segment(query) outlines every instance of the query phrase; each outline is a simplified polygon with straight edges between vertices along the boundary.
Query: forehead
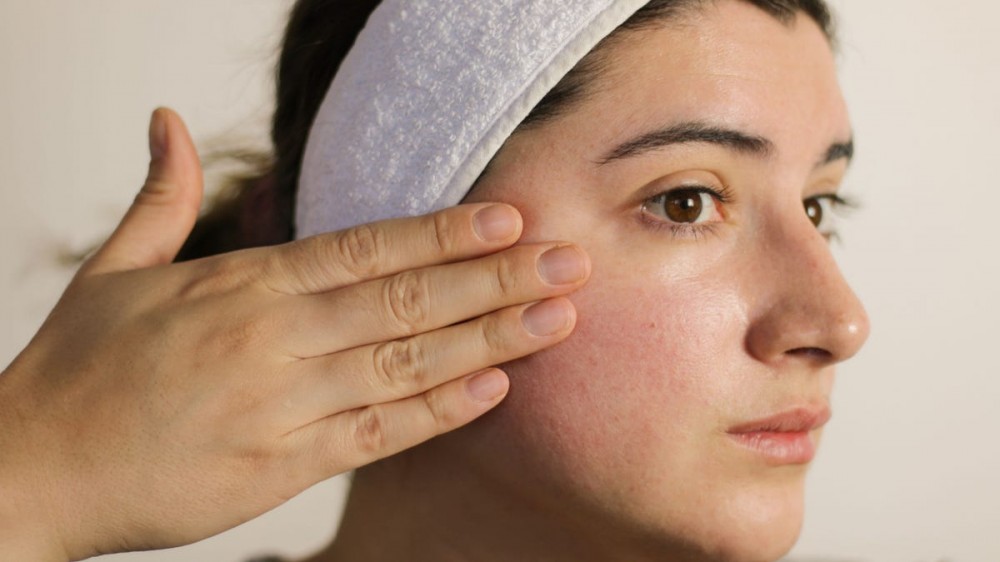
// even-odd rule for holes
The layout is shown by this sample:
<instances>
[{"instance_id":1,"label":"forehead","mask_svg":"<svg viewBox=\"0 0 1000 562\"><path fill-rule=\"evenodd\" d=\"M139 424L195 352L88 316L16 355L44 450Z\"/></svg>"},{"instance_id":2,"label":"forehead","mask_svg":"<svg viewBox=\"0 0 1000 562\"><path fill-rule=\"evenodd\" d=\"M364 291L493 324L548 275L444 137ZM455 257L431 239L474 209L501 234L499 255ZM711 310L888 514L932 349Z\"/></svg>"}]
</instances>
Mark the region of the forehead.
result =
<instances>
[{"instance_id":1,"label":"forehead","mask_svg":"<svg viewBox=\"0 0 1000 562\"><path fill-rule=\"evenodd\" d=\"M816 138L815 150L835 139L850 138L850 122L837 80L834 57L826 36L808 16L800 15L794 22L784 23L747 2L732 0L708 3L654 28L626 33L608 46L589 95L566 115L569 127L587 127L587 121L601 125L590 138L627 135L642 127L689 121L709 121L773 139L779 147L803 144L803 136Z\"/></svg>"}]
</instances>

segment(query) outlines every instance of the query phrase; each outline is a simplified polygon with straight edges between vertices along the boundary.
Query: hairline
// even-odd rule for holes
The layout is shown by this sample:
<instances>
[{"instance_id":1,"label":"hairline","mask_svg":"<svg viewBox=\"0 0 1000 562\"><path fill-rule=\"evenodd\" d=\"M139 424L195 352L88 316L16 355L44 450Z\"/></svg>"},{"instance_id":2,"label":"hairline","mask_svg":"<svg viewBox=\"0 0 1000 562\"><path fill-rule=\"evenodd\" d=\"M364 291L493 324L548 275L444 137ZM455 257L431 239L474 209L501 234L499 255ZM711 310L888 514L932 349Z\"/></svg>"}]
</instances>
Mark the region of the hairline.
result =
<instances>
[{"instance_id":1,"label":"hairline","mask_svg":"<svg viewBox=\"0 0 1000 562\"><path fill-rule=\"evenodd\" d=\"M653 0L596 45L535 107L515 130L512 136L522 131L539 127L570 111L576 104L581 103L597 92L596 86L600 81L609 60L608 54L614 45L635 34L672 24L682 23L684 18L704 9L706 5L720 0L682 0L658 2ZM738 0L751 4L788 27L795 25L798 16L803 13L820 28L832 49L836 51L836 35L834 23L824 4L818 4L822 11L819 17L799 5L793 8L772 0ZM761 3L772 7L768 10Z\"/></svg>"}]
</instances>

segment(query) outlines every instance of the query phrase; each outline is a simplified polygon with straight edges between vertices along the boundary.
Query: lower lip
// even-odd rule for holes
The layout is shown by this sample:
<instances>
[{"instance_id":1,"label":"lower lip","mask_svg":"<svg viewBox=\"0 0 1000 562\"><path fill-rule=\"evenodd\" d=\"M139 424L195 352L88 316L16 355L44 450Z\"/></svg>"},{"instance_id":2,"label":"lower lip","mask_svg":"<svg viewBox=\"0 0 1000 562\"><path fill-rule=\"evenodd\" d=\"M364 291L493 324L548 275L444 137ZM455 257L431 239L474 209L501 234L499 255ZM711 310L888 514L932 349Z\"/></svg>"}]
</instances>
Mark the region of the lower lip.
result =
<instances>
[{"instance_id":1,"label":"lower lip","mask_svg":"<svg viewBox=\"0 0 1000 562\"><path fill-rule=\"evenodd\" d=\"M764 457L768 462L779 465L794 464L806 464L812 461L817 450L809 432L752 432L733 434L729 434L738 444Z\"/></svg>"}]
</instances>

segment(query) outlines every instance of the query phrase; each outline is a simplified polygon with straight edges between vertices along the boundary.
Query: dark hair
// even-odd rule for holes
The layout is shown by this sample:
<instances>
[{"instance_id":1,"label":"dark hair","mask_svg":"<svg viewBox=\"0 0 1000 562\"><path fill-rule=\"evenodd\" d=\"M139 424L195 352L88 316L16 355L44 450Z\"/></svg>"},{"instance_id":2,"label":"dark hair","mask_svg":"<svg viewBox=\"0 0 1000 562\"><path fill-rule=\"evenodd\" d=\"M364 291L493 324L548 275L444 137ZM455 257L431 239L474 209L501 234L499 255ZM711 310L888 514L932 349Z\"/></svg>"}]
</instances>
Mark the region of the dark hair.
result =
<instances>
[{"instance_id":1,"label":"dark hair","mask_svg":"<svg viewBox=\"0 0 1000 562\"><path fill-rule=\"evenodd\" d=\"M370 15L381 0L297 0L291 11L277 68L276 108L272 123L271 136L274 152L270 157L250 159L257 164L256 172L234 180L221 192L208 212L202 216L177 257L181 261L252 247L284 243L294 238L294 205L300 168L310 128L334 76ZM712 0L651 0L589 54L549 92L520 126L530 128L555 117L582 97L600 69L605 46L625 33L650 27L665 19L676 17L680 11L699 7ZM833 44L835 35L831 14L824 0L742 0L752 4L785 23L790 23L800 11L817 23Z\"/></svg>"}]
</instances>

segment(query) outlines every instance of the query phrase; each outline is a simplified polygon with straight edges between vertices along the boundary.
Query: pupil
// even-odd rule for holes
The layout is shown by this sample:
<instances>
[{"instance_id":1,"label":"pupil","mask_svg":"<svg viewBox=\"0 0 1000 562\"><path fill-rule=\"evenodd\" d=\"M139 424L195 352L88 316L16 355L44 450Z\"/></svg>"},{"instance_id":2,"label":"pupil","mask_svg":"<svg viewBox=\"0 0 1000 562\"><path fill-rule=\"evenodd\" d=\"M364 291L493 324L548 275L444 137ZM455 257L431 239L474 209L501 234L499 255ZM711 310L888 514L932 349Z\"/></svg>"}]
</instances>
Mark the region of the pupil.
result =
<instances>
[{"instance_id":1,"label":"pupil","mask_svg":"<svg viewBox=\"0 0 1000 562\"><path fill-rule=\"evenodd\" d=\"M702 198L699 192L691 190L684 190L671 193L666 203L666 213L669 219L678 223L695 223L701 215L703 210Z\"/></svg>"},{"instance_id":2,"label":"pupil","mask_svg":"<svg viewBox=\"0 0 1000 562\"><path fill-rule=\"evenodd\" d=\"M814 226L818 227L822 224L824 216L822 206L817 200L808 200L805 204L806 215L809 217Z\"/></svg>"}]
</instances>

